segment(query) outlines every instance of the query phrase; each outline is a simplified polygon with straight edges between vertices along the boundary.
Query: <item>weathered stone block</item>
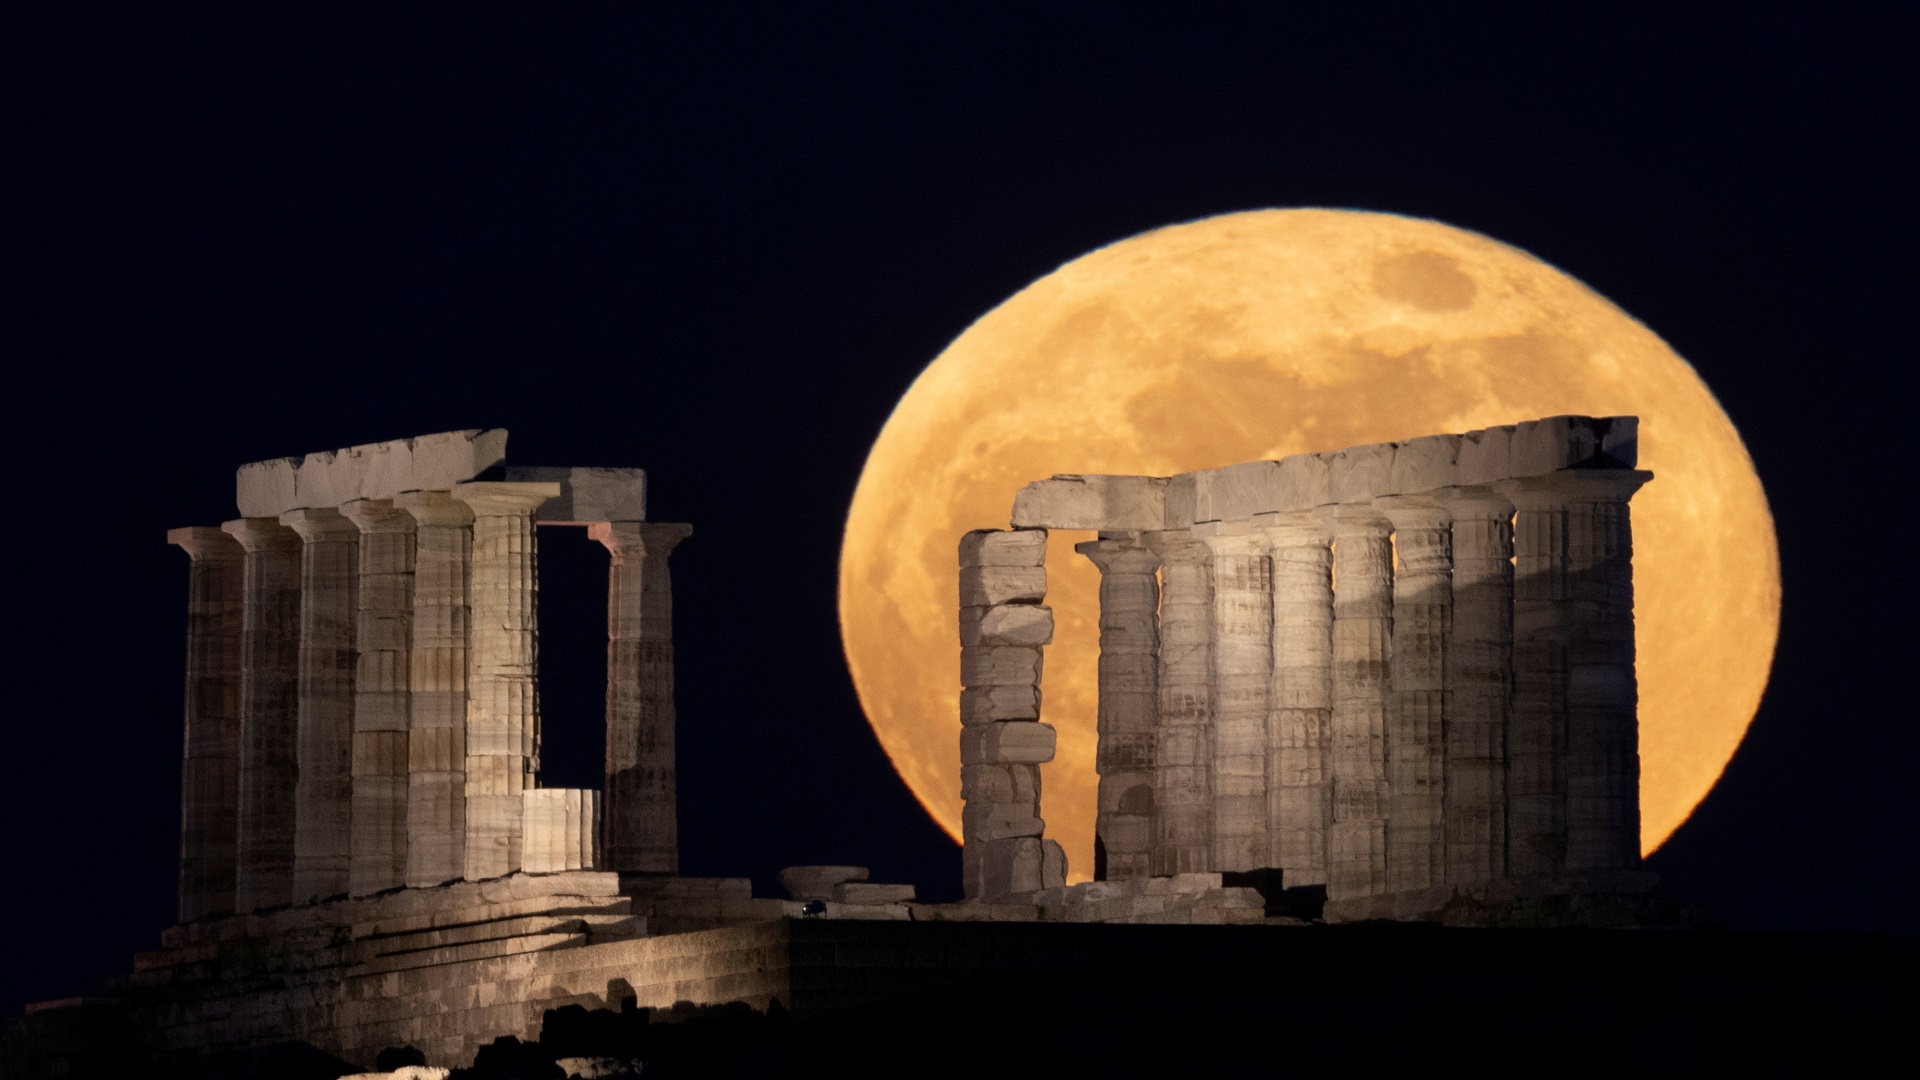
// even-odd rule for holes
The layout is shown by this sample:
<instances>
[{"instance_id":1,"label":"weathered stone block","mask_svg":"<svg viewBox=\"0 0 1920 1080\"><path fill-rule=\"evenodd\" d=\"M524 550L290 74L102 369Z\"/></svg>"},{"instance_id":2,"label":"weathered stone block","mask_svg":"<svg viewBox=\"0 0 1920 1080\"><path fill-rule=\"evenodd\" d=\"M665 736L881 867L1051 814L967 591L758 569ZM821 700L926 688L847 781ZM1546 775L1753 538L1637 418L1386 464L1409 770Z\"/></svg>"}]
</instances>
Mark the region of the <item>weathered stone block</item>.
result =
<instances>
[{"instance_id":1,"label":"weathered stone block","mask_svg":"<svg viewBox=\"0 0 1920 1080\"><path fill-rule=\"evenodd\" d=\"M1193 473L1195 498L1193 521L1236 521L1267 510L1276 509L1281 496L1280 483L1281 462L1261 459Z\"/></svg>"},{"instance_id":2,"label":"weathered stone block","mask_svg":"<svg viewBox=\"0 0 1920 1080\"><path fill-rule=\"evenodd\" d=\"M963 723L973 723L1036 719L1040 716L1041 692L1039 687L1029 684L1015 684L963 689L961 696L961 719Z\"/></svg>"},{"instance_id":3,"label":"weathered stone block","mask_svg":"<svg viewBox=\"0 0 1920 1080\"><path fill-rule=\"evenodd\" d=\"M1023 529L1008 530L975 530L964 535L959 546L959 563L964 567L1008 566L1013 567L1036 567L1044 565L1048 532L1044 529Z\"/></svg>"},{"instance_id":4,"label":"weathered stone block","mask_svg":"<svg viewBox=\"0 0 1920 1080\"><path fill-rule=\"evenodd\" d=\"M1374 444L1349 448L1320 456L1326 460L1328 469L1329 501L1335 503L1364 501L1391 491L1389 484L1395 448L1392 444Z\"/></svg>"},{"instance_id":5,"label":"weathered stone block","mask_svg":"<svg viewBox=\"0 0 1920 1080\"><path fill-rule=\"evenodd\" d=\"M1512 426L1502 426L1466 433L1461 438L1456 465L1457 483L1462 486L1482 485L1508 478L1508 460L1513 431Z\"/></svg>"},{"instance_id":6,"label":"weathered stone block","mask_svg":"<svg viewBox=\"0 0 1920 1080\"><path fill-rule=\"evenodd\" d=\"M1634 416L1616 416L1596 420L1595 425L1600 441L1600 466L1606 468L1637 469L1637 430L1638 418Z\"/></svg>"},{"instance_id":7,"label":"weathered stone block","mask_svg":"<svg viewBox=\"0 0 1920 1080\"><path fill-rule=\"evenodd\" d=\"M1164 499L1164 524L1162 528L1166 530L1186 529L1193 523L1197 500L1197 482L1195 473L1182 473L1169 478Z\"/></svg>"},{"instance_id":8,"label":"weathered stone block","mask_svg":"<svg viewBox=\"0 0 1920 1080\"><path fill-rule=\"evenodd\" d=\"M1508 457L1508 476L1515 478L1539 475L1592 462L1599 449L1599 439L1589 417L1557 416L1515 425Z\"/></svg>"},{"instance_id":9,"label":"weathered stone block","mask_svg":"<svg viewBox=\"0 0 1920 1080\"><path fill-rule=\"evenodd\" d=\"M852 882L865 882L870 873L866 867L842 865L791 866L780 871L778 879L793 900L833 900L836 887Z\"/></svg>"},{"instance_id":10,"label":"weathered stone block","mask_svg":"<svg viewBox=\"0 0 1920 1080\"><path fill-rule=\"evenodd\" d=\"M961 732L961 762L963 766L981 764L1039 764L1052 760L1056 747L1056 732L1050 725L1036 722L1015 721L1002 723L965 725Z\"/></svg>"},{"instance_id":11,"label":"weathered stone block","mask_svg":"<svg viewBox=\"0 0 1920 1080\"><path fill-rule=\"evenodd\" d=\"M1034 812L1036 807L1031 803L990 803L968 802L963 809L963 835L968 843L997 840L1015 837L1040 837L1044 832L1044 823Z\"/></svg>"},{"instance_id":12,"label":"weathered stone block","mask_svg":"<svg viewBox=\"0 0 1920 1080\"><path fill-rule=\"evenodd\" d=\"M1164 528L1167 479L1153 477L1109 475L1057 475L1048 480L1028 484L1016 495L1011 522L1017 528L1047 528L1122 531L1156 530Z\"/></svg>"},{"instance_id":13,"label":"weathered stone block","mask_svg":"<svg viewBox=\"0 0 1920 1080\"><path fill-rule=\"evenodd\" d=\"M1045 598L1046 590L1046 572L1044 566L990 566L986 567L962 567L959 572L959 601L961 607L984 607L1020 601L1037 602Z\"/></svg>"},{"instance_id":14,"label":"weathered stone block","mask_svg":"<svg viewBox=\"0 0 1920 1080\"><path fill-rule=\"evenodd\" d=\"M968 802L1022 804L1032 807L1038 806L1041 788L1038 766L1028 764L975 764L962 766L962 799Z\"/></svg>"},{"instance_id":15,"label":"weathered stone block","mask_svg":"<svg viewBox=\"0 0 1920 1080\"><path fill-rule=\"evenodd\" d=\"M1400 443L1395 448L1387 485L1387 491L1401 494L1430 491L1455 485L1458 477L1457 462L1463 437L1448 434L1419 438Z\"/></svg>"},{"instance_id":16,"label":"weathered stone block","mask_svg":"<svg viewBox=\"0 0 1920 1080\"><path fill-rule=\"evenodd\" d=\"M982 609L978 608L962 609L960 617L960 637L963 646L984 645L1002 645L1036 647L1051 644L1054 627L1053 612L1048 606L1035 604L1005 604Z\"/></svg>"},{"instance_id":17,"label":"weathered stone block","mask_svg":"<svg viewBox=\"0 0 1920 1080\"><path fill-rule=\"evenodd\" d=\"M565 524L582 525L606 522L644 521L646 510L646 475L643 469L630 468L507 466L504 477L510 482L558 482L561 493L540 506L535 519L544 524Z\"/></svg>"},{"instance_id":18,"label":"weathered stone block","mask_svg":"<svg viewBox=\"0 0 1920 1080\"><path fill-rule=\"evenodd\" d=\"M1008 646L983 646L963 647L961 658L961 679L963 687L973 687L1037 685L1041 679L1042 653L1040 648Z\"/></svg>"}]
</instances>

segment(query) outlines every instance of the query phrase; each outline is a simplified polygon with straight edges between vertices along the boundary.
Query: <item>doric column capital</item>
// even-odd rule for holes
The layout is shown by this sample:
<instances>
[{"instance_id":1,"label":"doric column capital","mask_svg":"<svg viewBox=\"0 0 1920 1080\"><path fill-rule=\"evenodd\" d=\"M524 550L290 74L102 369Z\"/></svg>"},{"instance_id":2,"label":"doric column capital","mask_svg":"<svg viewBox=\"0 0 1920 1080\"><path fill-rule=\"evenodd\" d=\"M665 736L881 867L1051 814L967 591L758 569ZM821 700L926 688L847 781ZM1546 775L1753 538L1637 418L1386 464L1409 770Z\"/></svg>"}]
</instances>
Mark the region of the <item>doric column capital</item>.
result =
<instances>
[{"instance_id":1,"label":"doric column capital","mask_svg":"<svg viewBox=\"0 0 1920 1080\"><path fill-rule=\"evenodd\" d=\"M1285 548L1323 546L1330 542L1332 534L1324 520L1312 511L1258 513L1251 519L1254 525L1265 534L1271 548Z\"/></svg>"},{"instance_id":2,"label":"doric column capital","mask_svg":"<svg viewBox=\"0 0 1920 1080\"><path fill-rule=\"evenodd\" d=\"M180 547L196 562L207 560L227 560L238 561L244 557L244 550L234 537L220 527L195 526L172 529L167 532L167 542L171 545Z\"/></svg>"},{"instance_id":3,"label":"doric column capital","mask_svg":"<svg viewBox=\"0 0 1920 1080\"><path fill-rule=\"evenodd\" d=\"M339 508L342 515L354 524L361 533L403 533L415 531L416 525L414 517L406 508L398 506L391 499L360 499L345 503Z\"/></svg>"},{"instance_id":4,"label":"doric column capital","mask_svg":"<svg viewBox=\"0 0 1920 1080\"><path fill-rule=\"evenodd\" d=\"M248 552L259 552L299 546L300 538L292 529L282 525L278 519L269 517L249 517L222 523L221 530L231 536Z\"/></svg>"},{"instance_id":5,"label":"doric column capital","mask_svg":"<svg viewBox=\"0 0 1920 1080\"><path fill-rule=\"evenodd\" d=\"M1215 556L1263 556L1268 554L1268 536L1250 521L1196 523L1192 530L1194 536L1206 544Z\"/></svg>"},{"instance_id":6,"label":"doric column capital","mask_svg":"<svg viewBox=\"0 0 1920 1080\"><path fill-rule=\"evenodd\" d=\"M392 502L395 506L406 511L415 521L418 526L470 526L474 515L469 506L446 491L412 491L398 494Z\"/></svg>"},{"instance_id":7,"label":"doric column capital","mask_svg":"<svg viewBox=\"0 0 1920 1080\"><path fill-rule=\"evenodd\" d=\"M450 493L470 507L474 517L531 516L544 503L560 494L561 486L558 482L474 481L455 485Z\"/></svg>"},{"instance_id":8,"label":"doric column capital","mask_svg":"<svg viewBox=\"0 0 1920 1080\"><path fill-rule=\"evenodd\" d=\"M1442 488L1429 496L1447 510L1456 521L1477 520L1506 520L1512 517L1514 505L1501 494L1486 486Z\"/></svg>"},{"instance_id":9,"label":"doric column capital","mask_svg":"<svg viewBox=\"0 0 1920 1080\"><path fill-rule=\"evenodd\" d=\"M1098 567L1103 574L1151 574L1159 567L1161 560L1159 555L1139 539L1132 537L1119 538L1104 538L1075 544L1075 551L1085 556Z\"/></svg>"},{"instance_id":10,"label":"doric column capital","mask_svg":"<svg viewBox=\"0 0 1920 1080\"><path fill-rule=\"evenodd\" d=\"M1578 502L1627 502L1638 489L1654 477L1650 471L1626 469L1611 470L1577 469L1497 482L1491 486L1518 507L1527 508L1559 507Z\"/></svg>"},{"instance_id":11,"label":"doric column capital","mask_svg":"<svg viewBox=\"0 0 1920 1080\"><path fill-rule=\"evenodd\" d=\"M301 508L287 511L280 515L280 523L291 529L308 543L321 542L332 539L358 538L359 528L338 510L331 508Z\"/></svg>"},{"instance_id":12,"label":"doric column capital","mask_svg":"<svg viewBox=\"0 0 1920 1080\"><path fill-rule=\"evenodd\" d=\"M679 543L692 534L691 524L631 521L589 523L587 527L589 536L607 548L611 555L617 558L629 558L638 556L667 557Z\"/></svg>"},{"instance_id":13,"label":"doric column capital","mask_svg":"<svg viewBox=\"0 0 1920 1080\"><path fill-rule=\"evenodd\" d=\"M1343 537L1380 537L1392 532L1392 521L1371 503L1357 502L1345 502L1317 507L1313 512L1326 524L1336 539Z\"/></svg>"},{"instance_id":14,"label":"doric column capital","mask_svg":"<svg viewBox=\"0 0 1920 1080\"><path fill-rule=\"evenodd\" d=\"M1451 514L1435 499L1422 495L1396 495L1374 498L1372 505L1389 519L1396 531L1445 528L1451 523Z\"/></svg>"}]
</instances>

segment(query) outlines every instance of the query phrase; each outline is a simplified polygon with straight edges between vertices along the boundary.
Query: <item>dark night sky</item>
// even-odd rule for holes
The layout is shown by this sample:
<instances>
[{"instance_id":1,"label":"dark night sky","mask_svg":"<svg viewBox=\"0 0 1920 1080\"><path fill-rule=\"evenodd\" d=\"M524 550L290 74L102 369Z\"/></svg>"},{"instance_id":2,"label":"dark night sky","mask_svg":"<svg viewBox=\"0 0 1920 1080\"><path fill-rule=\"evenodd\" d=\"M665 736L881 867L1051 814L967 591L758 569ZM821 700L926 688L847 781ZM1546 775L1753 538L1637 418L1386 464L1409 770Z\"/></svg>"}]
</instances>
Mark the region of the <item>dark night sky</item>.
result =
<instances>
[{"instance_id":1,"label":"dark night sky","mask_svg":"<svg viewBox=\"0 0 1920 1080\"><path fill-rule=\"evenodd\" d=\"M1915 710L1896 682L1912 668L1911 442L1895 399L1913 344L1914 28L1895 7L1675 15L1485 13L1455 4L1331 20L1318 5L1142 17L1103 3L1000 10L913 3L860 12L631 9L631 15L301 17L284 13L63 12L13 30L5 448L13 481L5 877L0 1006L88 991L171 920L186 564L163 530L232 518L232 468L244 461L459 427L506 426L517 463L636 465L651 471L654 517L696 524L677 556L684 869L769 878L784 864L854 861L939 898L957 893L958 856L893 775L861 717L839 649L833 594L840 526L868 445L917 371L978 314L1060 262L1139 230L1219 212L1287 204L1350 206L1435 217L1524 247L1585 281L1649 324L1694 363L1746 437L1779 519L1786 611L1772 685L1748 740L1705 805L1653 860L1674 893L1730 905L1750 928L1916 929ZM582 535L547 533L543 555L549 781L588 783L597 767L602 568Z\"/></svg>"}]
</instances>

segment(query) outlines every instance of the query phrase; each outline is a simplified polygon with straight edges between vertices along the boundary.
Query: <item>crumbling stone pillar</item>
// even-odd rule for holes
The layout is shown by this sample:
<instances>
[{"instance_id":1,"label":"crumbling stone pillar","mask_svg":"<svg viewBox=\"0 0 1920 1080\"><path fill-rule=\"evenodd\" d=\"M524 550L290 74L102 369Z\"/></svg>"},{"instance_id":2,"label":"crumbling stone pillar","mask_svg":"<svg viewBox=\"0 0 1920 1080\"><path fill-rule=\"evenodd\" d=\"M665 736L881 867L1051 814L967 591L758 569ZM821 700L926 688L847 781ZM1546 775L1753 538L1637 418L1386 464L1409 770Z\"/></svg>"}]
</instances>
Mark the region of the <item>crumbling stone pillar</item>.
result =
<instances>
[{"instance_id":1,"label":"crumbling stone pillar","mask_svg":"<svg viewBox=\"0 0 1920 1080\"><path fill-rule=\"evenodd\" d=\"M407 772L407 886L426 887L461 879L465 871L466 829L466 722L468 687L469 586L473 516L466 505L445 492L404 492L393 501L415 520L415 567L408 661L409 713Z\"/></svg>"},{"instance_id":2,"label":"crumbling stone pillar","mask_svg":"<svg viewBox=\"0 0 1920 1080\"><path fill-rule=\"evenodd\" d=\"M1283 883L1288 887L1326 884L1327 828L1330 814L1328 757L1332 698L1331 676L1333 604L1331 539L1325 525L1309 512L1263 514L1256 517L1268 540L1273 581L1273 693L1269 712L1268 805L1273 845L1270 865L1283 869Z\"/></svg>"},{"instance_id":3,"label":"crumbling stone pillar","mask_svg":"<svg viewBox=\"0 0 1920 1080\"><path fill-rule=\"evenodd\" d=\"M1494 487L1514 505L1514 594L1513 701L1508 740L1508 872L1517 876L1555 873L1565 867L1566 841L1564 753L1567 745L1567 649L1570 635L1567 574L1566 495L1551 477L1501 482Z\"/></svg>"},{"instance_id":4,"label":"crumbling stone pillar","mask_svg":"<svg viewBox=\"0 0 1920 1080\"><path fill-rule=\"evenodd\" d=\"M1055 729L1039 721L1042 647L1052 641L1052 611L1046 607L1045 530L983 531L968 532L960 542L961 745L963 812L963 880L969 900L991 900L1065 884L1065 856L1057 842L1043 839L1044 823L1040 818L1040 765L1055 756Z\"/></svg>"},{"instance_id":5,"label":"crumbling stone pillar","mask_svg":"<svg viewBox=\"0 0 1920 1080\"><path fill-rule=\"evenodd\" d=\"M1094 879L1098 880L1142 879L1150 875L1150 842L1154 804L1154 766L1158 706L1158 556L1134 535L1121 535L1078 544L1074 550L1088 557L1101 571L1097 771L1099 786Z\"/></svg>"},{"instance_id":6,"label":"crumbling stone pillar","mask_svg":"<svg viewBox=\"0 0 1920 1080\"><path fill-rule=\"evenodd\" d=\"M1202 536L1213 552L1214 632L1213 649L1213 871L1249 871L1268 866L1272 844L1267 817L1268 698L1272 676L1272 583L1265 537L1246 523L1210 523Z\"/></svg>"},{"instance_id":7,"label":"crumbling stone pillar","mask_svg":"<svg viewBox=\"0 0 1920 1080\"><path fill-rule=\"evenodd\" d=\"M540 505L561 492L558 482L481 482L457 484L452 493L473 512L468 703L466 733L466 879L477 880L510 874L521 867L523 792L533 786L538 767L537 620L535 592L537 545L533 515Z\"/></svg>"},{"instance_id":8,"label":"crumbling stone pillar","mask_svg":"<svg viewBox=\"0 0 1920 1080\"><path fill-rule=\"evenodd\" d=\"M216 527L190 527L168 531L168 543L181 547L190 557L184 739L182 759L182 810L178 918L182 923L233 912L235 902L240 750L245 553L239 543Z\"/></svg>"},{"instance_id":9,"label":"crumbling stone pillar","mask_svg":"<svg viewBox=\"0 0 1920 1080\"><path fill-rule=\"evenodd\" d=\"M355 685L352 745L352 804L349 894L361 896L405 885L407 862L409 723L410 715L409 670L412 636L415 524L412 514L388 500L367 499L343 504L342 513L360 529Z\"/></svg>"},{"instance_id":10,"label":"crumbling stone pillar","mask_svg":"<svg viewBox=\"0 0 1920 1080\"><path fill-rule=\"evenodd\" d=\"M1584 470L1559 475L1567 501L1568 582L1571 611L1568 648L1566 781L1567 867L1576 871L1633 867L1640 862L1635 651L1633 622L1632 545L1628 501L1652 474L1633 470Z\"/></svg>"},{"instance_id":11,"label":"crumbling stone pillar","mask_svg":"<svg viewBox=\"0 0 1920 1080\"><path fill-rule=\"evenodd\" d=\"M1149 533L1146 538L1161 559L1160 645L1158 661L1159 712L1155 743L1154 795L1150 853L1151 874L1158 876L1210 871L1212 864L1212 626L1214 617L1212 551L1186 530Z\"/></svg>"},{"instance_id":12,"label":"crumbling stone pillar","mask_svg":"<svg viewBox=\"0 0 1920 1080\"><path fill-rule=\"evenodd\" d=\"M688 524L613 522L589 525L589 533L610 552L604 819L604 852L606 868L622 872L672 874L678 871L677 842L676 728L671 578L667 563L673 549L692 532Z\"/></svg>"},{"instance_id":13,"label":"crumbling stone pillar","mask_svg":"<svg viewBox=\"0 0 1920 1080\"><path fill-rule=\"evenodd\" d=\"M298 773L295 789L296 835L292 898L294 903L307 903L347 894L351 849L353 726L359 532L354 524L333 508L288 510L280 520L302 538L299 686L297 751Z\"/></svg>"},{"instance_id":14,"label":"crumbling stone pillar","mask_svg":"<svg viewBox=\"0 0 1920 1080\"><path fill-rule=\"evenodd\" d=\"M1445 880L1445 813L1447 668L1452 609L1451 519L1432 500L1414 495L1376 499L1374 505L1392 521L1395 558L1391 655L1391 703L1387 741L1390 802L1388 817L1388 890L1401 891L1441 885Z\"/></svg>"},{"instance_id":15,"label":"crumbling stone pillar","mask_svg":"<svg viewBox=\"0 0 1920 1080\"><path fill-rule=\"evenodd\" d=\"M1333 700L1331 714L1332 812L1329 830L1328 897L1334 901L1386 892L1386 819L1389 803L1386 751L1386 720L1390 702L1393 613L1391 523L1368 504L1344 504L1328 507L1324 517L1333 530L1334 617L1332 639Z\"/></svg>"},{"instance_id":16,"label":"crumbling stone pillar","mask_svg":"<svg viewBox=\"0 0 1920 1080\"><path fill-rule=\"evenodd\" d=\"M244 548L240 758L239 765L235 911L242 912L289 904L292 898L295 833L294 790L297 777L296 742L298 717L302 545L299 536L273 518L256 517L227 522L221 527Z\"/></svg>"},{"instance_id":17,"label":"crumbling stone pillar","mask_svg":"<svg viewBox=\"0 0 1920 1080\"><path fill-rule=\"evenodd\" d=\"M1512 505L1487 489L1466 488L1443 492L1440 498L1452 517L1453 577L1453 628L1448 657L1448 710L1446 724L1446 882L1471 885L1497 879L1506 874L1506 752L1512 689L1513 624Z\"/></svg>"}]
</instances>

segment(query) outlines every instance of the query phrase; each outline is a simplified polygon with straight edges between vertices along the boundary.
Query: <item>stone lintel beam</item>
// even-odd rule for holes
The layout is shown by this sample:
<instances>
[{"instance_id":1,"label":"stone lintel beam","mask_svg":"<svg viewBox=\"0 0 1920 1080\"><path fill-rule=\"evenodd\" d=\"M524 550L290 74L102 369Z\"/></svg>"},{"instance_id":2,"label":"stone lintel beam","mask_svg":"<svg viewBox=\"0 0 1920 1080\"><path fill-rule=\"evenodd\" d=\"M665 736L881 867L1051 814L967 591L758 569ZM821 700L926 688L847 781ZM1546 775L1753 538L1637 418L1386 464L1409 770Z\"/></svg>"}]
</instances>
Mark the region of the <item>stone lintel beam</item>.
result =
<instances>
[{"instance_id":1,"label":"stone lintel beam","mask_svg":"<svg viewBox=\"0 0 1920 1080\"><path fill-rule=\"evenodd\" d=\"M1138 531L1163 529L1167 480L1161 478L1118 475L1061 475L1026 485L1016 496L1011 520L1015 529L1064 529L1106 531Z\"/></svg>"},{"instance_id":2,"label":"stone lintel beam","mask_svg":"<svg viewBox=\"0 0 1920 1080\"><path fill-rule=\"evenodd\" d=\"M560 484L560 494L543 504L534 515L538 524L587 526L613 522L640 522L646 519L646 471L635 468L506 466L505 479L511 482L554 482Z\"/></svg>"},{"instance_id":3,"label":"stone lintel beam","mask_svg":"<svg viewBox=\"0 0 1920 1080\"><path fill-rule=\"evenodd\" d=\"M503 461L508 433L502 429L473 429L433 434L246 464L237 471L236 496L242 515L276 517L289 510L314 507L333 507L362 498L391 498L403 492L443 490L480 476Z\"/></svg>"},{"instance_id":4,"label":"stone lintel beam","mask_svg":"<svg viewBox=\"0 0 1920 1080\"><path fill-rule=\"evenodd\" d=\"M185 721L182 755L182 811L177 915L182 923L234 911L238 813L241 709L241 652L244 610L244 550L230 535L212 526L169 530L167 540L190 555Z\"/></svg>"}]
</instances>

